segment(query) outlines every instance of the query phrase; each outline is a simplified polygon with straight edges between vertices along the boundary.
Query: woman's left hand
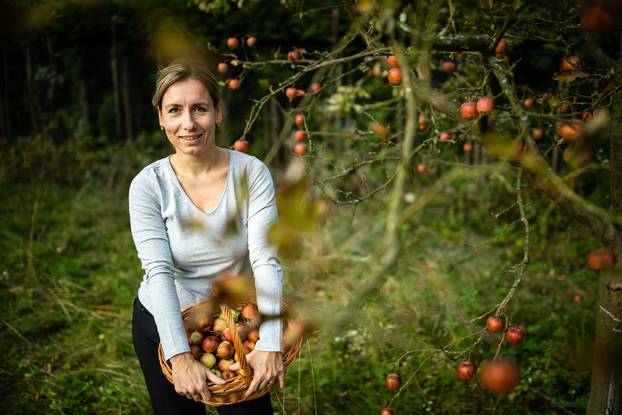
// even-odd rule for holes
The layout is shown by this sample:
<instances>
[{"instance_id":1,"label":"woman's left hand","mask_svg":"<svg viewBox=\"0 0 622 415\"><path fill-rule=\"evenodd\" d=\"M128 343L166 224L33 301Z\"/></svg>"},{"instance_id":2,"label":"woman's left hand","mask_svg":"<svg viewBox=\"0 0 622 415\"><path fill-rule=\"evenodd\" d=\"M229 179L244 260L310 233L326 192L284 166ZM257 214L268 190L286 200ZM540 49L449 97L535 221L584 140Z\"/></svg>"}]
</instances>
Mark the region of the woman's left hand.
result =
<instances>
[{"instance_id":1,"label":"woman's left hand","mask_svg":"<svg viewBox=\"0 0 622 415\"><path fill-rule=\"evenodd\" d=\"M274 383L278 381L281 389L284 389L284 371L281 352L273 352L254 350L246 355L246 358L254 372L253 379L244 396L248 396L257 391L270 388ZM231 370L237 370L239 367L239 361L230 367Z\"/></svg>"}]
</instances>

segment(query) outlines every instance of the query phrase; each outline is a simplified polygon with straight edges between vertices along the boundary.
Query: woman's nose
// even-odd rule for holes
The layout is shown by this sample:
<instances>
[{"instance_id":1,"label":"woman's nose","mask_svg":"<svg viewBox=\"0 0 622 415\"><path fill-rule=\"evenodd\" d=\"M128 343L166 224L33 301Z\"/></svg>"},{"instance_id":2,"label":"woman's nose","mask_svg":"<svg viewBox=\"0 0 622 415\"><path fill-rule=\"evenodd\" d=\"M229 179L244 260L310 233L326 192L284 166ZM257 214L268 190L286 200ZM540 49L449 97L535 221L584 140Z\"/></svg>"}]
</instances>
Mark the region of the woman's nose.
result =
<instances>
[{"instance_id":1,"label":"woman's nose","mask_svg":"<svg viewBox=\"0 0 622 415\"><path fill-rule=\"evenodd\" d=\"M190 111L184 113L182 121L182 127L187 130L192 131L195 127L195 121Z\"/></svg>"}]
</instances>

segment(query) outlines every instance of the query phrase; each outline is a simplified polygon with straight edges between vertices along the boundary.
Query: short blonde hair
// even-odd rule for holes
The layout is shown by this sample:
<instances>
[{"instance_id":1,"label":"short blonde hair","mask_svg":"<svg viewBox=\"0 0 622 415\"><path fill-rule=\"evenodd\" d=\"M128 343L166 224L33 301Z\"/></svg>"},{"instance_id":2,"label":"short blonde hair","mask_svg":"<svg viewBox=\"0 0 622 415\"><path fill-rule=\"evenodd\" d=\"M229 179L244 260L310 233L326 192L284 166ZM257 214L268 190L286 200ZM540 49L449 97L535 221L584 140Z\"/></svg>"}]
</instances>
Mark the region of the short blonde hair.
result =
<instances>
[{"instance_id":1,"label":"short blonde hair","mask_svg":"<svg viewBox=\"0 0 622 415\"><path fill-rule=\"evenodd\" d=\"M192 58L178 58L165 67L158 70L155 86L155 90L152 99L152 103L154 110L161 109L162 98L166 90L173 84L178 81L188 79L195 79L202 82L208 90L215 106L221 101L222 97L219 85L213 73L205 62L201 60Z\"/></svg>"}]
</instances>

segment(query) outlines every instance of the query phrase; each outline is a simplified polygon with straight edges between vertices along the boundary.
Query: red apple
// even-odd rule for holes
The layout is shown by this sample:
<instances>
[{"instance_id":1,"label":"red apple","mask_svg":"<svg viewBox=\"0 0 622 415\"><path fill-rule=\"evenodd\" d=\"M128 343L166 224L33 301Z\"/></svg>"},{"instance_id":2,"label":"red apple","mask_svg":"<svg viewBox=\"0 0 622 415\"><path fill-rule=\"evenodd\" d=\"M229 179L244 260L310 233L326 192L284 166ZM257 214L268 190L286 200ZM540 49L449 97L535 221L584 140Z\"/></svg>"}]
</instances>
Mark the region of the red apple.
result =
<instances>
[{"instance_id":1,"label":"red apple","mask_svg":"<svg viewBox=\"0 0 622 415\"><path fill-rule=\"evenodd\" d=\"M287 87L285 91L286 96L290 101L294 99L297 95L297 89L293 87Z\"/></svg>"},{"instance_id":2,"label":"red apple","mask_svg":"<svg viewBox=\"0 0 622 415\"><path fill-rule=\"evenodd\" d=\"M228 70L228 64L223 62L222 62L220 63L219 63L217 68L218 72L223 74L227 72Z\"/></svg>"},{"instance_id":3,"label":"red apple","mask_svg":"<svg viewBox=\"0 0 622 415\"><path fill-rule=\"evenodd\" d=\"M457 367L457 375L459 379L463 380L467 380L472 379L476 371L476 366L469 360L465 360L460 362Z\"/></svg>"},{"instance_id":4,"label":"red apple","mask_svg":"<svg viewBox=\"0 0 622 415\"><path fill-rule=\"evenodd\" d=\"M222 334L225 339L230 342L233 342L233 338L232 336L231 329L228 327L227 327L223 330Z\"/></svg>"},{"instance_id":5,"label":"red apple","mask_svg":"<svg viewBox=\"0 0 622 415\"><path fill-rule=\"evenodd\" d=\"M388 72L387 78L389 83L392 85L400 85L402 81L402 74L400 69L398 68L391 68Z\"/></svg>"},{"instance_id":6,"label":"red apple","mask_svg":"<svg viewBox=\"0 0 622 415\"><path fill-rule=\"evenodd\" d=\"M305 155L306 154L308 150L307 146L303 143L296 143L293 149L295 153L301 156Z\"/></svg>"},{"instance_id":7,"label":"red apple","mask_svg":"<svg viewBox=\"0 0 622 415\"><path fill-rule=\"evenodd\" d=\"M503 320L496 316L490 316L486 321L486 328L489 332L494 333L496 333L502 331L505 325L504 324Z\"/></svg>"},{"instance_id":8,"label":"red apple","mask_svg":"<svg viewBox=\"0 0 622 415\"><path fill-rule=\"evenodd\" d=\"M216 351L218 347L218 341L216 337L214 336L208 336L204 338L201 346L203 351L207 353L212 353Z\"/></svg>"},{"instance_id":9,"label":"red apple","mask_svg":"<svg viewBox=\"0 0 622 415\"><path fill-rule=\"evenodd\" d=\"M250 331L247 336L247 339L252 342L257 342L257 341L259 338L259 331L258 329L254 329Z\"/></svg>"},{"instance_id":10,"label":"red apple","mask_svg":"<svg viewBox=\"0 0 622 415\"><path fill-rule=\"evenodd\" d=\"M604 270L613 266L616 262L616 257L613 251L609 249L605 249L603 250L596 250L589 253L587 257L588 265L591 269L599 271Z\"/></svg>"},{"instance_id":11,"label":"red apple","mask_svg":"<svg viewBox=\"0 0 622 415\"><path fill-rule=\"evenodd\" d=\"M485 97L483 97L477 101L476 108L479 113L490 113L494 108L494 102L491 98Z\"/></svg>"},{"instance_id":12,"label":"red apple","mask_svg":"<svg viewBox=\"0 0 622 415\"><path fill-rule=\"evenodd\" d=\"M248 349L248 351L247 353L255 349L256 343L252 341L248 340L247 340L243 342L243 348Z\"/></svg>"},{"instance_id":13,"label":"red apple","mask_svg":"<svg viewBox=\"0 0 622 415\"><path fill-rule=\"evenodd\" d=\"M540 128L535 128L531 130L531 135L533 139L538 140L542 138L543 136L543 130Z\"/></svg>"},{"instance_id":14,"label":"red apple","mask_svg":"<svg viewBox=\"0 0 622 415\"><path fill-rule=\"evenodd\" d=\"M234 49L238 47L239 46L239 42L237 38L235 37L229 37L226 42L226 43L229 48Z\"/></svg>"},{"instance_id":15,"label":"red apple","mask_svg":"<svg viewBox=\"0 0 622 415\"><path fill-rule=\"evenodd\" d=\"M238 89L240 84L240 80L236 78L232 78L228 83L228 87L230 90L234 90Z\"/></svg>"},{"instance_id":16,"label":"red apple","mask_svg":"<svg viewBox=\"0 0 622 415\"><path fill-rule=\"evenodd\" d=\"M465 142L463 146L463 151L466 153L472 153L473 149L473 145L469 142Z\"/></svg>"},{"instance_id":17,"label":"red apple","mask_svg":"<svg viewBox=\"0 0 622 415\"><path fill-rule=\"evenodd\" d=\"M478 114L477 108L477 104L473 101L469 101L464 103L460 106L460 114L463 119L470 120L477 118Z\"/></svg>"},{"instance_id":18,"label":"red apple","mask_svg":"<svg viewBox=\"0 0 622 415\"><path fill-rule=\"evenodd\" d=\"M224 341L219 344L216 352L218 356L222 359L229 359L233 354L233 349L232 344L228 341Z\"/></svg>"},{"instance_id":19,"label":"red apple","mask_svg":"<svg viewBox=\"0 0 622 415\"><path fill-rule=\"evenodd\" d=\"M456 65L454 62L450 61L444 61L441 65L441 69L442 71L447 73L451 73L456 69Z\"/></svg>"},{"instance_id":20,"label":"red apple","mask_svg":"<svg viewBox=\"0 0 622 415\"><path fill-rule=\"evenodd\" d=\"M301 130L297 130L294 136L296 141L301 142L305 141L307 139L307 135L305 131Z\"/></svg>"},{"instance_id":21,"label":"red apple","mask_svg":"<svg viewBox=\"0 0 622 415\"><path fill-rule=\"evenodd\" d=\"M505 54L506 50L507 44L506 40L503 38L501 38L498 43L495 49L495 53L497 56L501 56Z\"/></svg>"},{"instance_id":22,"label":"red apple","mask_svg":"<svg viewBox=\"0 0 622 415\"><path fill-rule=\"evenodd\" d=\"M254 304L247 304L242 308L241 312L242 316L248 320L252 320L255 316L255 312L256 308Z\"/></svg>"},{"instance_id":23,"label":"red apple","mask_svg":"<svg viewBox=\"0 0 622 415\"><path fill-rule=\"evenodd\" d=\"M313 94L319 93L322 87L320 83L316 82L313 82L311 85L311 90Z\"/></svg>"},{"instance_id":24,"label":"red apple","mask_svg":"<svg viewBox=\"0 0 622 415\"><path fill-rule=\"evenodd\" d=\"M288 53L287 57L290 62L294 62L300 59L300 55L298 51L297 50L293 50L289 52Z\"/></svg>"},{"instance_id":25,"label":"red apple","mask_svg":"<svg viewBox=\"0 0 622 415\"><path fill-rule=\"evenodd\" d=\"M294 122L296 126L300 128L301 127L304 125L305 119L303 115L301 114L296 114L296 116L294 118Z\"/></svg>"},{"instance_id":26,"label":"red apple","mask_svg":"<svg viewBox=\"0 0 622 415\"><path fill-rule=\"evenodd\" d=\"M532 98L527 98L523 100L523 107L526 109L531 109L535 103L535 100Z\"/></svg>"},{"instance_id":27,"label":"red apple","mask_svg":"<svg viewBox=\"0 0 622 415\"><path fill-rule=\"evenodd\" d=\"M242 139L238 139L240 140L235 141L233 145L233 149L240 152L247 153L249 150L249 144L246 140ZM221 331L225 329L220 326L219 324L218 328L221 330L216 330L216 321L214 324L214 331ZM226 320L225 323L226 325Z\"/></svg>"},{"instance_id":28,"label":"red apple","mask_svg":"<svg viewBox=\"0 0 622 415\"><path fill-rule=\"evenodd\" d=\"M518 382L520 375L519 369L515 362L501 358L486 361L482 366L480 373L480 379L485 389L494 394L503 394L511 391Z\"/></svg>"},{"instance_id":29,"label":"red apple","mask_svg":"<svg viewBox=\"0 0 622 415\"><path fill-rule=\"evenodd\" d=\"M226 358L222 358L217 364L217 369L222 372L224 373L225 371L230 370L229 367L235 363L232 359Z\"/></svg>"},{"instance_id":30,"label":"red apple","mask_svg":"<svg viewBox=\"0 0 622 415\"><path fill-rule=\"evenodd\" d=\"M256 45L257 41L257 38L254 36L250 36L246 39L246 43L248 47L252 47Z\"/></svg>"},{"instance_id":31,"label":"red apple","mask_svg":"<svg viewBox=\"0 0 622 415\"><path fill-rule=\"evenodd\" d=\"M386 375L385 381L385 385L388 389L393 390L397 389L400 385L400 381L399 376L397 373L390 373Z\"/></svg>"},{"instance_id":32,"label":"red apple","mask_svg":"<svg viewBox=\"0 0 622 415\"><path fill-rule=\"evenodd\" d=\"M505 334L505 339L508 344L517 345L523 342L524 338L524 333L520 328L514 327L509 327Z\"/></svg>"},{"instance_id":33,"label":"red apple","mask_svg":"<svg viewBox=\"0 0 622 415\"><path fill-rule=\"evenodd\" d=\"M229 380L237 376L233 371L229 370L224 370L221 377L225 380Z\"/></svg>"},{"instance_id":34,"label":"red apple","mask_svg":"<svg viewBox=\"0 0 622 415\"><path fill-rule=\"evenodd\" d=\"M390 408L386 407L381 410L380 415L393 415L394 413Z\"/></svg>"},{"instance_id":35,"label":"red apple","mask_svg":"<svg viewBox=\"0 0 622 415\"><path fill-rule=\"evenodd\" d=\"M582 61L580 57L576 56L569 56L563 60L561 66L563 71L575 71L580 69L582 64Z\"/></svg>"},{"instance_id":36,"label":"red apple","mask_svg":"<svg viewBox=\"0 0 622 415\"><path fill-rule=\"evenodd\" d=\"M443 141L449 141L451 137L449 133L445 132L441 132L439 135L439 141L445 142Z\"/></svg>"},{"instance_id":37,"label":"red apple","mask_svg":"<svg viewBox=\"0 0 622 415\"><path fill-rule=\"evenodd\" d=\"M422 163L419 163L417 167L417 171L420 173L425 173L427 169L426 170L426 165Z\"/></svg>"},{"instance_id":38,"label":"red apple","mask_svg":"<svg viewBox=\"0 0 622 415\"><path fill-rule=\"evenodd\" d=\"M582 138L584 134L585 130L583 126L581 121L576 120L572 120L568 122L560 122L556 123L556 128L559 135L566 140L574 140Z\"/></svg>"}]
</instances>

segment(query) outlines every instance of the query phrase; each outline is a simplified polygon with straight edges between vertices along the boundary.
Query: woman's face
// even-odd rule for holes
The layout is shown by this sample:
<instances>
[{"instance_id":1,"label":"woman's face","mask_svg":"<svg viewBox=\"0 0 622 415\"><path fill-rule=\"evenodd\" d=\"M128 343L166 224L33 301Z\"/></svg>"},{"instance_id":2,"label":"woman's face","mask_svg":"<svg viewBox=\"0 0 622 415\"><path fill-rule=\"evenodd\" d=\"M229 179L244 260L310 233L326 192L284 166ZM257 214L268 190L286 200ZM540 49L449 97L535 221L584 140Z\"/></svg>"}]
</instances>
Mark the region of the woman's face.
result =
<instances>
[{"instance_id":1,"label":"woman's face","mask_svg":"<svg viewBox=\"0 0 622 415\"><path fill-rule=\"evenodd\" d=\"M214 147L215 139L215 124L221 122L222 116L220 103L215 107L209 91L201 81L194 79L185 79L173 83L165 92L162 98L161 107L158 111L159 123L163 127L168 139L174 147L177 153L182 153L196 155Z\"/></svg>"}]
</instances>

